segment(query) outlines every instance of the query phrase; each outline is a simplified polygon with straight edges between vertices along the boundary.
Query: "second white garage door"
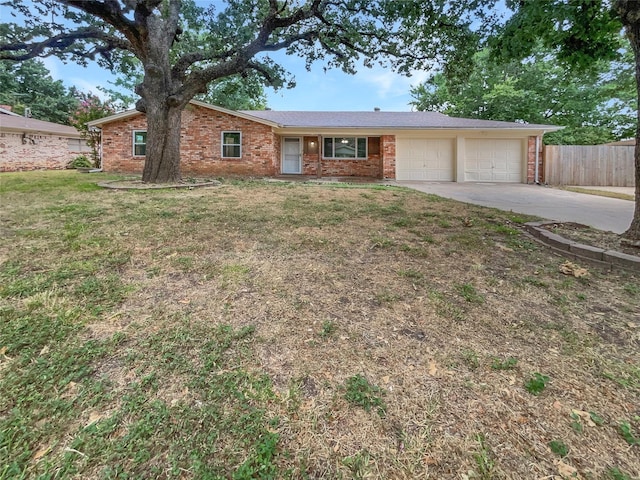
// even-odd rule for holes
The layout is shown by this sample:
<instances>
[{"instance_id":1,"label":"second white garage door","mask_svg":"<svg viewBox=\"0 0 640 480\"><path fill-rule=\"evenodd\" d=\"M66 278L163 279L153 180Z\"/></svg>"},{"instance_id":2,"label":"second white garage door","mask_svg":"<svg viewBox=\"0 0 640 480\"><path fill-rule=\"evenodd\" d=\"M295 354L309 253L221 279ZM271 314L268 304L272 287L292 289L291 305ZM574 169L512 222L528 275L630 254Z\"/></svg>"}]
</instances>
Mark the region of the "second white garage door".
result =
<instances>
[{"instance_id":1,"label":"second white garage door","mask_svg":"<svg viewBox=\"0 0 640 480\"><path fill-rule=\"evenodd\" d=\"M431 139L409 138L398 138L396 148L396 179L401 180L446 181L454 181L454 144L453 139Z\"/></svg>"},{"instance_id":2,"label":"second white garage door","mask_svg":"<svg viewBox=\"0 0 640 480\"><path fill-rule=\"evenodd\" d=\"M523 165L522 156L522 140L516 139L466 139L465 144L466 159L465 164L465 181L515 182L521 182Z\"/></svg>"}]
</instances>

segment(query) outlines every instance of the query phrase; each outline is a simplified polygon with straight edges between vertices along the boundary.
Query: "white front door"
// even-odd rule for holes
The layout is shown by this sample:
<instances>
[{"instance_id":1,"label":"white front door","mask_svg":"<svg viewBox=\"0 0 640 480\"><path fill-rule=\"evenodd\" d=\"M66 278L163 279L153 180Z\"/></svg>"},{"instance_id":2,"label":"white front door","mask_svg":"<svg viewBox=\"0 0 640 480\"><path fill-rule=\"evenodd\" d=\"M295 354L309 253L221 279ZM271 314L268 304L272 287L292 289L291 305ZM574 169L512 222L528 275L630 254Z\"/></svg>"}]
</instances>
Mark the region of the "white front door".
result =
<instances>
[{"instance_id":1,"label":"white front door","mask_svg":"<svg viewBox=\"0 0 640 480\"><path fill-rule=\"evenodd\" d=\"M302 173L302 165L301 142L300 138L294 138L286 137L283 139L282 158L282 174L298 174Z\"/></svg>"}]
</instances>

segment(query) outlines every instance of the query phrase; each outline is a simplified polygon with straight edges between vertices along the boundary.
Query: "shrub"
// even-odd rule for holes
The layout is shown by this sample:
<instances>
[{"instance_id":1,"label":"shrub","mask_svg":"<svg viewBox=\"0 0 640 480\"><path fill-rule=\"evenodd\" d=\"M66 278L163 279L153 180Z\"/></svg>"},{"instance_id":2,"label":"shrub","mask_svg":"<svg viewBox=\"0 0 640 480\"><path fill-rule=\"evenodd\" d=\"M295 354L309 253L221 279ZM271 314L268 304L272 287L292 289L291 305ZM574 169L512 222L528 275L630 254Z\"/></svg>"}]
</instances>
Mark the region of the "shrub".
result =
<instances>
[{"instance_id":1,"label":"shrub","mask_svg":"<svg viewBox=\"0 0 640 480\"><path fill-rule=\"evenodd\" d=\"M72 160L67 164L67 168L69 169L86 168L91 168L93 167L93 163L84 155L79 155Z\"/></svg>"}]
</instances>

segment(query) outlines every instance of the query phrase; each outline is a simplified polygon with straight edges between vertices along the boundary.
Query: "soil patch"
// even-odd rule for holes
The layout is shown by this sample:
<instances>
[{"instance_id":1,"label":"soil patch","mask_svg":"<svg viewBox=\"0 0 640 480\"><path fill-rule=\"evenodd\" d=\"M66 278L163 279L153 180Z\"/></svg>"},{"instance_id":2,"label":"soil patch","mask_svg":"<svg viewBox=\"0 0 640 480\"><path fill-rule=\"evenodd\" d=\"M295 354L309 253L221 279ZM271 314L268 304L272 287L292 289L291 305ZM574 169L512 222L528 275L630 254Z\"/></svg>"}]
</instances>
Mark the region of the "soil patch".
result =
<instances>
[{"instance_id":1,"label":"soil patch","mask_svg":"<svg viewBox=\"0 0 640 480\"><path fill-rule=\"evenodd\" d=\"M196 179L185 179L180 181L180 182L156 184L144 182L139 179L125 179L98 183L98 185L104 188L120 190L143 190L166 189L190 189L204 187L213 187L220 186L222 183L216 180L195 178Z\"/></svg>"},{"instance_id":2,"label":"soil patch","mask_svg":"<svg viewBox=\"0 0 640 480\"><path fill-rule=\"evenodd\" d=\"M608 231L599 230L582 224L570 222L562 223L551 223L540 226L563 237L586 245L602 248L606 250L612 250L631 255L640 256L640 248L630 246L621 243L621 235Z\"/></svg>"}]
</instances>

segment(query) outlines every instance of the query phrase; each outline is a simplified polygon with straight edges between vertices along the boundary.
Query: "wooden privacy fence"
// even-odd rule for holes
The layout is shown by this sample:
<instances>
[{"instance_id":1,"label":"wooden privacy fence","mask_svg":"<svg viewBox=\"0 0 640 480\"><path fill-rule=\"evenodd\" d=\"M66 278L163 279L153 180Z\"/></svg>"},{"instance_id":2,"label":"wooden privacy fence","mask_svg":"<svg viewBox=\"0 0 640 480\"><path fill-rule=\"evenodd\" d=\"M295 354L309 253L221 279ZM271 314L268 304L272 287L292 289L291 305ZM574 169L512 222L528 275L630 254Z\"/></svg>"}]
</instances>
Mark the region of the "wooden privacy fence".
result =
<instances>
[{"instance_id":1,"label":"wooden privacy fence","mask_svg":"<svg viewBox=\"0 0 640 480\"><path fill-rule=\"evenodd\" d=\"M634 177L634 146L610 146L598 145L592 146L570 145L546 145L544 148L545 182L552 185L612 186L631 187L635 186Z\"/></svg>"}]
</instances>

